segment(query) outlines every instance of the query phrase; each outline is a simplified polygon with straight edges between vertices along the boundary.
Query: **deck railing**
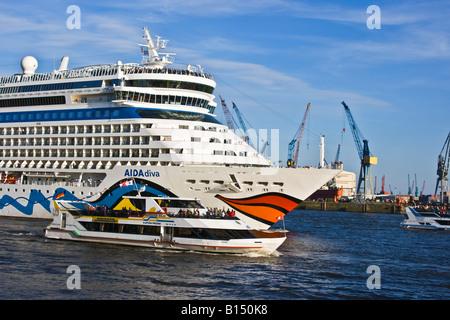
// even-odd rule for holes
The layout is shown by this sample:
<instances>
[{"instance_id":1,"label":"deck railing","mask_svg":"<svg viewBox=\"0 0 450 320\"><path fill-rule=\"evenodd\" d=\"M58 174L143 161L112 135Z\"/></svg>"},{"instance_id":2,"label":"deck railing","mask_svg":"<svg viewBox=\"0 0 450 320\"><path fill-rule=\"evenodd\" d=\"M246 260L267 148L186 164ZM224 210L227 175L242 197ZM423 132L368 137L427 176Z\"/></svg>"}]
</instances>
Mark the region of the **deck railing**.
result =
<instances>
[{"instance_id":1,"label":"deck railing","mask_svg":"<svg viewBox=\"0 0 450 320\"><path fill-rule=\"evenodd\" d=\"M125 75L140 74L165 74L186 75L200 77L213 80L211 75L201 72L194 71L184 68L153 68L136 64L126 64L122 65L112 64L110 65L100 65L71 69L60 71L55 71L48 73L38 73L30 75L20 74L16 74L12 76L0 78L0 86L3 86L7 84L24 83L42 81L50 81L64 79L69 79L84 78L106 76L114 76L118 74L119 70Z\"/></svg>"}]
</instances>

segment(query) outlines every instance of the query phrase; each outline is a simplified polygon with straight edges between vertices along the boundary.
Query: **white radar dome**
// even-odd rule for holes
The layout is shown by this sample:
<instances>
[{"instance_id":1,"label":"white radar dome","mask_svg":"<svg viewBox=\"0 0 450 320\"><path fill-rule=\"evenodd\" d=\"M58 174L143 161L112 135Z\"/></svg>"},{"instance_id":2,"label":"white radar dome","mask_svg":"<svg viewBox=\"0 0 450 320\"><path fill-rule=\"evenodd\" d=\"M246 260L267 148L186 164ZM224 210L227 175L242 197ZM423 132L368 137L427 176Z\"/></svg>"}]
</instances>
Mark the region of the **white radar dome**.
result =
<instances>
[{"instance_id":1,"label":"white radar dome","mask_svg":"<svg viewBox=\"0 0 450 320\"><path fill-rule=\"evenodd\" d=\"M27 56L23 58L21 62L21 66L24 74L27 75L34 74L38 66L38 62L37 61L34 57L30 56Z\"/></svg>"}]
</instances>

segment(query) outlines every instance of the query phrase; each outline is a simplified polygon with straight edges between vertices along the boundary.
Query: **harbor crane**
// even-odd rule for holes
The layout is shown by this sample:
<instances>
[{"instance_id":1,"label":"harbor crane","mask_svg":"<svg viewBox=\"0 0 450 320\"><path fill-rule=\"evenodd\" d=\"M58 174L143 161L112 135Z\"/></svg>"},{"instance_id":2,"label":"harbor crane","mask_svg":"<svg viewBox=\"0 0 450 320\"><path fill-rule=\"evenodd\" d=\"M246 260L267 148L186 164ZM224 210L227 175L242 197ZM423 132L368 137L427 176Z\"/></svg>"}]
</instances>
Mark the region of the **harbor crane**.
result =
<instances>
[{"instance_id":1,"label":"harbor crane","mask_svg":"<svg viewBox=\"0 0 450 320\"><path fill-rule=\"evenodd\" d=\"M415 197L417 197L419 196L418 189L417 179L417 175L415 173L415 180L413 180L412 185L412 187L411 188L410 181L410 177L408 173L408 195L411 196L412 196L412 192L415 188Z\"/></svg>"},{"instance_id":2,"label":"harbor crane","mask_svg":"<svg viewBox=\"0 0 450 320\"><path fill-rule=\"evenodd\" d=\"M361 161L361 165L357 187L356 194L357 192L357 196L362 196L364 200L368 198L373 198L374 193L372 184L371 165L377 165L377 157L372 156L369 150L368 140L364 139L359 129L358 128L349 108L343 100L342 104L344 107L345 111L358 153L359 157ZM363 192L361 192L361 185L363 185Z\"/></svg>"},{"instance_id":3,"label":"harbor crane","mask_svg":"<svg viewBox=\"0 0 450 320\"><path fill-rule=\"evenodd\" d=\"M340 152L341 146L339 143L338 146L335 159L335 163L338 163L340 159Z\"/></svg>"},{"instance_id":4,"label":"harbor crane","mask_svg":"<svg viewBox=\"0 0 450 320\"><path fill-rule=\"evenodd\" d=\"M419 196L418 187L417 179L417 175L415 173L415 197L418 197Z\"/></svg>"},{"instance_id":5,"label":"harbor crane","mask_svg":"<svg viewBox=\"0 0 450 320\"><path fill-rule=\"evenodd\" d=\"M408 194L410 197L412 193L411 188L410 180L410 176L408 173Z\"/></svg>"},{"instance_id":6,"label":"harbor crane","mask_svg":"<svg viewBox=\"0 0 450 320\"><path fill-rule=\"evenodd\" d=\"M244 118L234 102L232 100L233 109L235 112L241 127L241 129L243 132L243 139L250 145L252 145L247 128L247 127L245 124Z\"/></svg>"},{"instance_id":7,"label":"harbor crane","mask_svg":"<svg viewBox=\"0 0 450 320\"><path fill-rule=\"evenodd\" d=\"M337 169L342 169L343 166L341 161L340 160L340 156L341 144L338 144L335 160L331 165L332 168Z\"/></svg>"},{"instance_id":8,"label":"harbor crane","mask_svg":"<svg viewBox=\"0 0 450 320\"><path fill-rule=\"evenodd\" d=\"M227 106L226 105L225 100L219 95L223 109L224 114L227 122L228 127L233 130L235 129L234 120Z\"/></svg>"},{"instance_id":9,"label":"harbor crane","mask_svg":"<svg viewBox=\"0 0 450 320\"><path fill-rule=\"evenodd\" d=\"M435 191L436 196L438 191L440 185L440 201L444 203L444 192L449 190L448 183L448 179L447 177L449 168L450 146L450 131L439 156L438 157L438 163L437 174L438 176ZM450 197L449 198L450 201Z\"/></svg>"},{"instance_id":10,"label":"harbor crane","mask_svg":"<svg viewBox=\"0 0 450 320\"><path fill-rule=\"evenodd\" d=\"M385 175L382 176L382 181L381 190L379 194L383 195L387 195L388 193L389 192L385 191ZM390 188L390 185L389 186Z\"/></svg>"},{"instance_id":11,"label":"harbor crane","mask_svg":"<svg viewBox=\"0 0 450 320\"><path fill-rule=\"evenodd\" d=\"M425 179L423 182L422 188L420 194L420 196L423 196L424 191L425 187Z\"/></svg>"},{"instance_id":12,"label":"harbor crane","mask_svg":"<svg viewBox=\"0 0 450 320\"><path fill-rule=\"evenodd\" d=\"M300 146L307 118L310 108L310 103L308 103L304 116L303 121L300 126L291 142L289 143L288 150L288 155L287 166L293 168L297 167L298 162L298 158Z\"/></svg>"}]
</instances>

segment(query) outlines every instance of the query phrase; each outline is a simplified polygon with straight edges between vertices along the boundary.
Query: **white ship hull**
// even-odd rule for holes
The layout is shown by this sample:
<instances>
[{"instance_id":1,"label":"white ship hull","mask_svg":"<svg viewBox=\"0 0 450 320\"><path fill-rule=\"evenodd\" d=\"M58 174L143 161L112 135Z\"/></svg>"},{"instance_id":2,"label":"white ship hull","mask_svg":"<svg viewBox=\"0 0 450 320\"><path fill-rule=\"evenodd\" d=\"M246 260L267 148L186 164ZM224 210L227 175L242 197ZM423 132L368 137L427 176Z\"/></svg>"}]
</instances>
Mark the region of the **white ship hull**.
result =
<instances>
[{"instance_id":1,"label":"white ship hull","mask_svg":"<svg viewBox=\"0 0 450 320\"><path fill-rule=\"evenodd\" d=\"M83 234L83 232L77 233L72 232L74 231L45 229L45 234L46 238L53 239L101 243L123 245L137 246L168 250L190 251L214 253L241 254L254 254L271 255L285 242L286 237L272 238L245 239L220 241L216 240L201 240L191 241L174 237L172 242L162 242L154 237L135 237L125 236L121 237L114 234L94 233Z\"/></svg>"}]
</instances>

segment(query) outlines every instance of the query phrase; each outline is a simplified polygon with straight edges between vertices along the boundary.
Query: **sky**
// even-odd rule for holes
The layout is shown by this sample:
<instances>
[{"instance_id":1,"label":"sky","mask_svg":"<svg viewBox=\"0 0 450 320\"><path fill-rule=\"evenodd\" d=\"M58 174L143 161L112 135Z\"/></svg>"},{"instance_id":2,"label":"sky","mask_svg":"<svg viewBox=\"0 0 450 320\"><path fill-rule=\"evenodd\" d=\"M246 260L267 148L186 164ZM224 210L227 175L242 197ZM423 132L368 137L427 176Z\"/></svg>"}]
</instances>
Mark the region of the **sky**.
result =
<instances>
[{"instance_id":1,"label":"sky","mask_svg":"<svg viewBox=\"0 0 450 320\"><path fill-rule=\"evenodd\" d=\"M336 1L270 0L159 0L99 1L23 0L18 6L16 1L4 0L0 3L0 77L21 72L20 61L26 55L33 55L39 62L38 72L49 72L58 67L61 56L70 56L69 67L121 62L140 63L142 58L138 43L142 43L142 27L148 27L150 33L169 40L166 52L176 53L176 65L201 65L216 81L215 100L218 106L214 114L225 123L219 95L226 101L229 109L233 100L252 129L279 133L279 139L269 140L269 149L279 146L279 158L284 166L287 158L288 146L301 124L307 104L311 105L300 147L300 166L318 166L320 136L325 135L325 156L328 163L335 160L338 145L341 145L340 157L345 170L359 173L360 161L341 101L346 102L364 138L368 140L371 153L378 158L378 164L372 167L372 175L377 177L377 192L381 187L381 178L385 175L385 190L405 194L408 190L408 174L420 191L425 183L424 194L433 194L436 184L437 160L449 131L450 80L450 1L419 0L415 1L347 0ZM80 7L79 28L73 28L73 11L67 8L72 5ZM372 5L378 6L379 12L367 9Z\"/></svg>"}]
</instances>

